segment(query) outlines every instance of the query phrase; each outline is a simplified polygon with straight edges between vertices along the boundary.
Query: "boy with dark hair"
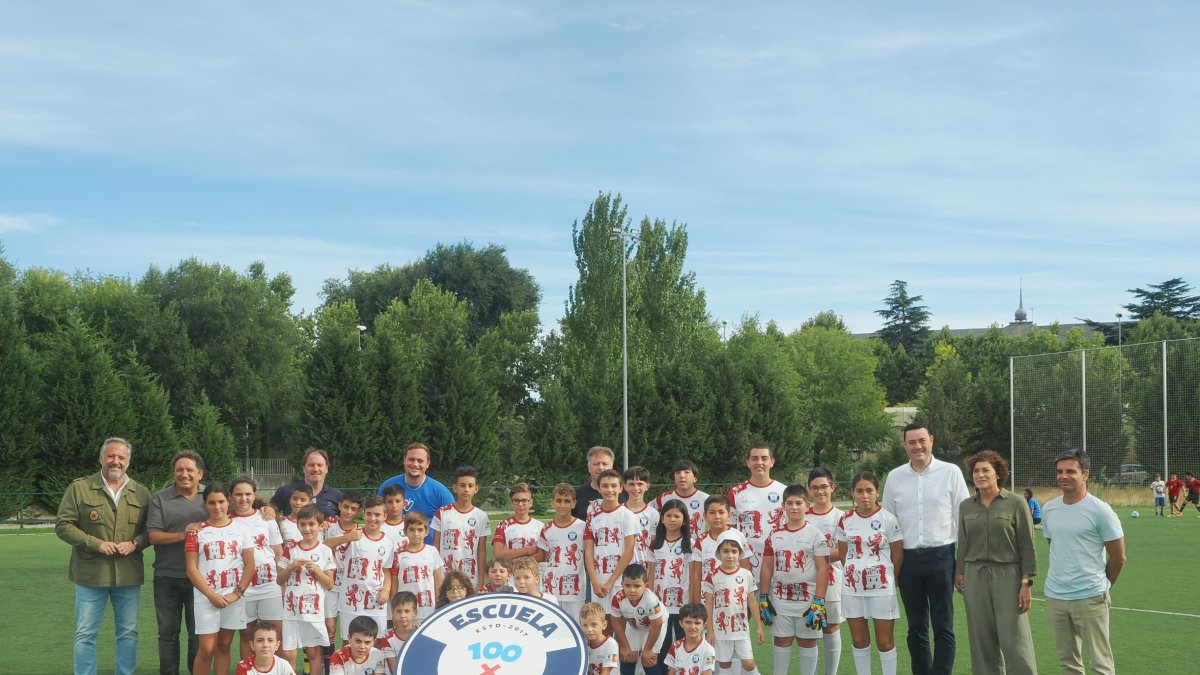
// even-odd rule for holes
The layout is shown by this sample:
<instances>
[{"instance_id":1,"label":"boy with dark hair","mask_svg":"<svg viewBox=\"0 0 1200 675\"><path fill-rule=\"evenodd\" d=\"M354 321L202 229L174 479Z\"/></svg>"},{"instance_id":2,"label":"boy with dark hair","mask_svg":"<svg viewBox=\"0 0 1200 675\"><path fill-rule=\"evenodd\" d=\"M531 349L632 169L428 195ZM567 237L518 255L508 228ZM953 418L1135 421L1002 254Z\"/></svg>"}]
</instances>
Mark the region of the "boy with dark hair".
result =
<instances>
[{"instance_id":1,"label":"boy with dark hair","mask_svg":"<svg viewBox=\"0 0 1200 675\"><path fill-rule=\"evenodd\" d=\"M586 577L583 552L585 523L575 517L572 513L576 504L574 487L566 483L561 483L553 490L552 503L555 513L555 518L544 526L538 540L539 554L538 559L545 563L543 585L545 591L554 595L569 614L576 617L584 602L584 591L583 582Z\"/></svg>"},{"instance_id":2,"label":"boy with dark hair","mask_svg":"<svg viewBox=\"0 0 1200 675\"><path fill-rule=\"evenodd\" d=\"M443 507L437 511L431 523L434 533L434 549L442 556L446 572L457 571L464 573L472 580L472 590L482 589L486 554L486 541L490 533L490 523L487 513L473 504L473 498L479 490L477 473L474 467L462 466L456 472L452 491L456 498L455 503Z\"/></svg>"},{"instance_id":3,"label":"boy with dark hair","mask_svg":"<svg viewBox=\"0 0 1200 675\"><path fill-rule=\"evenodd\" d=\"M283 588L283 626L282 655L295 668L297 649L304 649L312 675L323 673L322 648L330 643L322 601L326 599L326 591L333 586L332 572L336 566L332 551L320 541L321 526L324 521L324 514L314 503L302 508L295 514L301 537L299 542L286 545L277 564L279 568L278 584Z\"/></svg>"},{"instance_id":4,"label":"boy with dark hair","mask_svg":"<svg viewBox=\"0 0 1200 675\"><path fill-rule=\"evenodd\" d=\"M537 541L543 527L545 524L529 515L533 504L532 493L527 483L516 483L510 490L510 502L514 514L497 525L493 541L494 557L512 561L523 556L536 556L538 552Z\"/></svg>"},{"instance_id":5,"label":"boy with dark hair","mask_svg":"<svg viewBox=\"0 0 1200 675\"><path fill-rule=\"evenodd\" d=\"M825 626L825 602L830 576L828 558L830 554L826 538L819 528L808 523L804 515L808 512L807 489L801 485L790 485L783 491L783 508L787 522L770 533L765 542L759 589L759 602L764 619L769 619L771 609L775 612L773 630L775 675L787 675L793 639L799 644L800 675L815 675L819 658L818 642Z\"/></svg>"},{"instance_id":6,"label":"boy with dark hair","mask_svg":"<svg viewBox=\"0 0 1200 675\"><path fill-rule=\"evenodd\" d=\"M650 485L650 473L646 468L639 466L631 466L622 473L622 481L623 487L628 496L625 506L638 520L639 529L635 546L633 561L647 565L651 559L650 544L659 522L659 511L645 502L645 495Z\"/></svg>"},{"instance_id":7,"label":"boy with dark hair","mask_svg":"<svg viewBox=\"0 0 1200 675\"><path fill-rule=\"evenodd\" d=\"M237 664L235 675L295 675L295 670L285 659L275 657L275 653L280 643L279 628L269 621L258 621L253 625L252 634L252 647L253 655L246 658Z\"/></svg>"},{"instance_id":8,"label":"boy with dark hair","mask_svg":"<svg viewBox=\"0 0 1200 675\"><path fill-rule=\"evenodd\" d=\"M401 591L392 596L389 602L392 619L392 629L379 640L377 646L384 653L388 663L390 673L396 673L396 658L403 644L415 629L415 624L417 613L417 598L411 591Z\"/></svg>"},{"instance_id":9,"label":"boy with dark hair","mask_svg":"<svg viewBox=\"0 0 1200 675\"><path fill-rule=\"evenodd\" d=\"M684 637L672 644L667 653L664 664L669 670L669 675L713 675L716 667L716 657L714 647L703 637L708 616L704 606L699 603L689 603L681 607L679 613L679 621L684 633Z\"/></svg>"},{"instance_id":10,"label":"boy with dark hair","mask_svg":"<svg viewBox=\"0 0 1200 675\"><path fill-rule=\"evenodd\" d=\"M703 515L705 502L709 498L709 494L696 488L695 485L698 479L698 467L692 460L684 459L675 463L672 469L672 474L675 487L661 494L652 501L652 506L661 513L666 502L672 499L678 499L686 505L689 511L692 540L697 539L703 530Z\"/></svg>"},{"instance_id":11,"label":"boy with dark hair","mask_svg":"<svg viewBox=\"0 0 1200 675\"><path fill-rule=\"evenodd\" d=\"M633 675L639 662L647 675L655 675L662 672L657 660L665 634L664 627L665 611L658 597L647 586L649 580L646 568L641 563L631 563L622 571L622 588L611 596L609 611L613 632L618 644L620 655L620 668L622 675Z\"/></svg>"},{"instance_id":12,"label":"boy with dark hair","mask_svg":"<svg viewBox=\"0 0 1200 675\"><path fill-rule=\"evenodd\" d=\"M330 675L376 675L390 672L384 652L374 646L379 626L373 617L359 616L349 622L347 643L330 658Z\"/></svg>"},{"instance_id":13,"label":"boy with dark hair","mask_svg":"<svg viewBox=\"0 0 1200 675\"><path fill-rule=\"evenodd\" d=\"M639 525L636 518L619 500L621 489L620 474L614 470L605 470L596 477L601 499L600 509L588 518L584 532L584 560L595 598L607 598L609 593L618 582L625 568L633 558Z\"/></svg>"},{"instance_id":14,"label":"boy with dark hair","mask_svg":"<svg viewBox=\"0 0 1200 675\"><path fill-rule=\"evenodd\" d=\"M300 509L313 502L313 492L311 487L304 483L299 483L294 488L289 498L290 511L288 517L279 512L277 518L283 545L300 540L300 536L296 523L296 515Z\"/></svg>"},{"instance_id":15,"label":"boy with dark hair","mask_svg":"<svg viewBox=\"0 0 1200 675\"><path fill-rule=\"evenodd\" d=\"M689 567L690 581L689 586L690 602L701 602L701 585L705 577L719 567L717 552L717 545L721 536L727 533L738 538L742 554L742 566L748 571L752 571L753 553L745 537L740 531L730 526L729 522L731 515L728 499L720 495L713 495L704 501L704 516L708 529L697 538L692 546L692 555Z\"/></svg>"},{"instance_id":16,"label":"boy with dark hair","mask_svg":"<svg viewBox=\"0 0 1200 675\"><path fill-rule=\"evenodd\" d=\"M399 546L404 546L405 530L404 520L406 501L405 491L402 482L383 487L380 496L384 499L385 511L385 518L380 529Z\"/></svg>"},{"instance_id":17,"label":"boy with dark hair","mask_svg":"<svg viewBox=\"0 0 1200 675\"><path fill-rule=\"evenodd\" d=\"M331 522L324 534L324 542L333 552L335 567L332 573L334 585L326 594L325 603L325 621L330 641L323 651L326 667L335 647L337 632L337 621L339 601L342 591L342 578L339 572L344 566L347 543L362 538L362 531L356 521L363 505L363 498L356 491L345 491L338 503L338 517Z\"/></svg>"},{"instance_id":18,"label":"boy with dark hair","mask_svg":"<svg viewBox=\"0 0 1200 675\"><path fill-rule=\"evenodd\" d=\"M407 537L407 546L396 550L390 571L396 581L395 589L411 591L417 598L417 613L418 623L428 617L436 609L436 599L442 585L444 563L434 547L425 543L428 526L428 518L424 513L413 510L405 518L405 533Z\"/></svg>"},{"instance_id":19,"label":"boy with dark hair","mask_svg":"<svg viewBox=\"0 0 1200 675\"><path fill-rule=\"evenodd\" d=\"M378 635L386 626L386 606L392 592L392 579L387 570L395 557L396 545L381 529L385 516L385 506L383 498L371 495L364 500L363 516L364 522L360 537L344 545L343 562L337 574L342 581L342 592L339 598L339 614L343 641L349 638L349 623L353 618L367 616L376 621Z\"/></svg>"}]
</instances>

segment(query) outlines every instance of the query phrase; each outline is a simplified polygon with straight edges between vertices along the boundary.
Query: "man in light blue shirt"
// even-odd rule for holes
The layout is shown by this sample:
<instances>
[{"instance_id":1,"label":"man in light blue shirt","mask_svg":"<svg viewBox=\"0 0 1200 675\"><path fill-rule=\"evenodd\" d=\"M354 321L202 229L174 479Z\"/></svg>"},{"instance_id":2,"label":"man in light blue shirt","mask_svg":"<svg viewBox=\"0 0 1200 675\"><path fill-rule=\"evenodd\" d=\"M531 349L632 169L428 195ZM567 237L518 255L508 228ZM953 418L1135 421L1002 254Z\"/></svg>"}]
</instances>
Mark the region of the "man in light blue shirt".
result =
<instances>
[{"instance_id":1,"label":"man in light blue shirt","mask_svg":"<svg viewBox=\"0 0 1200 675\"><path fill-rule=\"evenodd\" d=\"M410 444L406 449L404 461L405 473L387 479L379 488L379 495L383 496L383 491L388 485L397 484L403 486L406 503L404 511L405 515L414 510L423 513L432 521L439 508L455 503L451 492L441 483L426 474L431 465L431 452L427 445L418 442ZM426 543L433 544L433 529L429 528Z\"/></svg>"},{"instance_id":2,"label":"man in light blue shirt","mask_svg":"<svg viewBox=\"0 0 1200 675\"><path fill-rule=\"evenodd\" d=\"M1043 532L1050 546L1049 568L1044 588L1047 604L1047 614L1056 638L1056 647L1062 673L1084 675L1081 649L1086 652L1094 674L1112 674L1116 673L1109 636L1109 590L1118 577L1126 559L1122 527L1115 513L1108 504L1088 493L1086 484L1090 474L1090 458L1081 450L1069 450L1059 455L1056 461L1056 476L1063 495L1043 505Z\"/></svg>"}]
</instances>

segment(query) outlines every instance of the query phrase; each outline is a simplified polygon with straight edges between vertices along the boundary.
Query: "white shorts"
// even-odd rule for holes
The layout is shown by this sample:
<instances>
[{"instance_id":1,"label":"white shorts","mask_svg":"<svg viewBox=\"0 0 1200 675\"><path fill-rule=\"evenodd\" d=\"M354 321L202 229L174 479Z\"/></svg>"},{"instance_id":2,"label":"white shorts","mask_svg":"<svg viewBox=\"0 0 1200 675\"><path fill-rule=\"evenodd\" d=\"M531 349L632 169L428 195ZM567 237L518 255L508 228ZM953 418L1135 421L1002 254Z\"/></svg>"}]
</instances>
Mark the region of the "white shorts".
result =
<instances>
[{"instance_id":1,"label":"white shorts","mask_svg":"<svg viewBox=\"0 0 1200 675\"><path fill-rule=\"evenodd\" d=\"M644 650L649 633L649 629L635 629L630 627L628 622L625 627L626 637L631 649L638 651ZM659 632L656 643L653 646L653 650L656 654L660 651L666 635L666 623L664 618L663 628Z\"/></svg>"},{"instance_id":2,"label":"white shorts","mask_svg":"<svg viewBox=\"0 0 1200 675\"><path fill-rule=\"evenodd\" d=\"M242 600L247 625L257 620L271 620L275 621L284 619L281 593L273 595L265 595L252 599L247 597Z\"/></svg>"},{"instance_id":3,"label":"white shorts","mask_svg":"<svg viewBox=\"0 0 1200 675\"><path fill-rule=\"evenodd\" d=\"M772 637L785 637L789 638L794 637L802 639L815 639L820 638L822 633L820 629L812 630L807 627L803 616L793 616L780 614L775 617L771 632Z\"/></svg>"},{"instance_id":4,"label":"white shorts","mask_svg":"<svg viewBox=\"0 0 1200 675\"><path fill-rule=\"evenodd\" d=\"M743 660L754 660L752 644L749 638L744 638L735 640L727 640L717 639L715 645L716 659L718 663L730 663L734 657Z\"/></svg>"},{"instance_id":5,"label":"white shorts","mask_svg":"<svg viewBox=\"0 0 1200 675\"><path fill-rule=\"evenodd\" d=\"M286 651L292 651L298 649L312 647L323 647L329 644L329 639L326 627L323 622L319 623L288 619L283 619L283 626L282 649Z\"/></svg>"},{"instance_id":6,"label":"white shorts","mask_svg":"<svg viewBox=\"0 0 1200 675\"><path fill-rule=\"evenodd\" d=\"M855 618L887 620L895 620L899 618L899 607L895 594L875 596L864 596L845 594L842 599L843 616L847 619Z\"/></svg>"},{"instance_id":7,"label":"white shorts","mask_svg":"<svg viewBox=\"0 0 1200 675\"><path fill-rule=\"evenodd\" d=\"M325 592L325 605L324 614L326 619L335 618L338 616L339 589L335 588Z\"/></svg>"},{"instance_id":8,"label":"white shorts","mask_svg":"<svg viewBox=\"0 0 1200 675\"><path fill-rule=\"evenodd\" d=\"M569 601L559 598L560 606L578 622L579 618L579 613L584 605L584 601L581 596L579 599Z\"/></svg>"},{"instance_id":9,"label":"white shorts","mask_svg":"<svg viewBox=\"0 0 1200 675\"><path fill-rule=\"evenodd\" d=\"M196 635L216 634L220 629L239 630L245 628L247 624L244 611L244 602L241 598L221 609L214 606L209 599L196 590L194 594L194 610Z\"/></svg>"},{"instance_id":10,"label":"white shorts","mask_svg":"<svg viewBox=\"0 0 1200 675\"><path fill-rule=\"evenodd\" d=\"M387 634L387 617L384 613L376 614L342 612L338 612L338 620L340 624L340 634L343 641L347 641L350 638L348 633L350 624L353 619L359 616L364 616L375 620L377 627L376 639L377 639Z\"/></svg>"}]
</instances>

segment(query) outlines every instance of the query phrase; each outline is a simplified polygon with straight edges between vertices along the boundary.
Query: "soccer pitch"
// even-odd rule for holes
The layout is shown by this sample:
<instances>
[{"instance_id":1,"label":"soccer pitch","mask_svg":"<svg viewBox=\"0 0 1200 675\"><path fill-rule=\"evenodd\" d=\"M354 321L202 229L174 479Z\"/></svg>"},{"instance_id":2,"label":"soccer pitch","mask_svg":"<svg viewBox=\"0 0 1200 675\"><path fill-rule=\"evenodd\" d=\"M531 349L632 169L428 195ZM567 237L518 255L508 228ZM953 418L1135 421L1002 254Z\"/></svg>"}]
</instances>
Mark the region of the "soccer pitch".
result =
<instances>
[{"instance_id":1,"label":"soccer pitch","mask_svg":"<svg viewBox=\"0 0 1200 675\"><path fill-rule=\"evenodd\" d=\"M1141 519L1130 519L1130 507L1117 508L1125 530L1128 561L1112 593L1111 631L1118 672L1175 672L1185 660L1187 640L1200 629L1200 609L1193 600L1190 585L1195 573L1196 552L1200 550L1200 522L1194 509L1180 519L1153 518L1153 508L1141 506ZM9 655L17 665L13 672L58 674L70 671L74 604L73 587L67 579L69 548L46 529L27 534L7 530L0 538L0 578L4 578L6 608L0 615L0 630L16 645L28 642L32 651ZM157 630L154 617L151 560L148 554L140 620L138 673L157 673ZM1039 577L1034 589L1031 624L1041 673L1058 673L1053 636L1046 618ZM954 673L971 673L965 613L959 598L956 614L958 654ZM114 639L110 609L98 638L99 673L112 673ZM908 672L908 656L904 638L906 629L903 618L896 625L900 672ZM854 673L848 628L843 627L843 652L840 673ZM756 646L759 670L771 673L770 635L763 646ZM1045 573L1047 546L1039 531L1037 540L1040 570ZM32 647L47 636L46 649ZM793 648L792 673L798 668ZM877 673L878 655L873 654Z\"/></svg>"}]
</instances>

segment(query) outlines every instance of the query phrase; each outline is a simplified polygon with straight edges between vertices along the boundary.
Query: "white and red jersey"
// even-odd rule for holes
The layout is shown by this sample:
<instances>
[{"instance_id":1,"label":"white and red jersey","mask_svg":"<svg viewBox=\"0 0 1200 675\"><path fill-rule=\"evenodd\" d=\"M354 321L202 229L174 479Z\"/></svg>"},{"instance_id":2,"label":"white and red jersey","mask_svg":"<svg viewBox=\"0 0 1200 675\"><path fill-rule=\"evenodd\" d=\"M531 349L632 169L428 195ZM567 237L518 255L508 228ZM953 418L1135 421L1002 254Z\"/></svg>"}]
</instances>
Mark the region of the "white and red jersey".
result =
<instances>
[{"instance_id":1,"label":"white and red jersey","mask_svg":"<svg viewBox=\"0 0 1200 675\"><path fill-rule=\"evenodd\" d=\"M390 672L384 652L378 648L372 647L366 658L360 662L355 660L351 653L351 647L347 645L332 654L329 663L329 675L385 675Z\"/></svg>"},{"instance_id":2,"label":"white and red jersey","mask_svg":"<svg viewBox=\"0 0 1200 675\"><path fill-rule=\"evenodd\" d=\"M700 580L716 570L720 565L717 555L717 540L720 533L714 535L712 531L707 531L692 542L692 562L700 563ZM749 559L754 567L758 566L759 560L750 547L744 535L736 529L729 528L724 531L732 531L739 539L739 544L742 550L742 560Z\"/></svg>"},{"instance_id":3,"label":"white and red jersey","mask_svg":"<svg viewBox=\"0 0 1200 675\"><path fill-rule=\"evenodd\" d=\"M281 536L281 543L285 544L298 542L302 539L296 521L288 517L286 517L277 523Z\"/></svg>"},{"instance_id":4,"label":"white and red jersey","mask_svg":"<svg viewBox=\"0 0 1200 675\"><path fill-rule=\"evenodd\" d=\"M637 539L635 541L634 554L631 562L641 563L648 566L651 559L650 546L659 522L659 512L651 506L647 504L640 510L635 511L627 505L626 506L635 517L638 523Z\"/></svg>"},{"instance_id":5,"label":"white and red jersey","mask_svg":"<svg viewBox=\"0 0 1200 675\"><path fill-rule=\"evenodd\" d=\"M778 527L782 526L786 521L782 507L785 484L775 480L763 487L755 486L747 480L730 489L727 497L731 510L731 524L745 535L757 558L752 564L757 574L766 537Z\"/></svg>"},{"instance_id":6,"label":"white and red jersey","mask_svg":"<svg viewBox=\"0 0 1200 675\"><path fill-rule=\"evenodd\" d=\"M380 603L378 597L394 560L396 546L388 536L379 531L374 539L365 533L356 541L348 542L339 548L342 561L337 568L340 586L338 611L356 614L369 614L376 615L386 613L386 602Z\"/></svg>"},{"instance_id":7,"label":"white and red jersey","mask_svg":"<svg viewBox=\"0 0 1200 675\"><path fill-rule=\"evenodd\" d=\"M251 585L244 596L249 600L256 600L269 597L277 597L280 593L280 588L277 582L275 552L272 546L280 546L283 542L277 523L273 520L265 520L258 511L245 516L232 516L246 528L254 548L255 562Z\"/></svg>"},{"instance_id":8,"label":"white and red jersey","mask_svg":"<svg viewBox=\"0 0 1200 675\"><path fill-rule=\"evenodd\" d=\"M493 540L493 546L497 543L502 543L509 549L519 549L537 545L538 538L544 526L542 522L536 519L532 518L524 522L518 522L514 516L501 521L497 526Z\"/></svg>"},{"instance_id":9,"label":"white and red jersey","mask_svg":"<svg viewBox=\"0 0 1200 675\"><path fill-rule=\"evenodd\" d=\"M610 669L610 675L617 675L619 668L619 650L616 640L612 637L604 637L602 642L598 645L594 645L589 641L587 642L588 650L588 675L602 675L604 669Z\"/></svg>"},{"instance_id":10,"label":"white and red jersey","mask_svg":"<svg viewBox=\"0 0 1200 675\"><path fill-rule=\"evenodd\" d=\"M837 555L838 546L835 537L836 530L844 512L840 509L831 505L830 509L824 513L818 514L811 507L805 515L806 521L816 526L825 537L831 558ZM841 588L844 580L843 565L840 560L836 562L831 560L829 567L830 575L827 591L825 599L827 603L841 600Z\"/></svg>"},{"instance_id":11,"label":"white and red jersey","mask_svg":"<svg viewBox=\"0 0 1200 675\"><path fill-rule=\"evenodd\" d=\"M692 494L686 497L681 496L676 490L672 489L657 496L652 502L652 506L661 514L666 502L676 498L684 503L688 510L688 517L691 527L692 539L698 538L705 526L703 518L705 501L710 497L708 493L695 489Z\"/></svg>"},{"instance_id":12,"label":"white and red jersey","mask_svg":"<svg viewBox=\"0 0 1200 675\"><path fill-rule=\"evenodd\" d=\"M690 563L692 559L692 552L683 552L683 538L682 534L674 540L664 539L659 549L651 549L653 572L653 590L662 602L668 613L674 614L688 601L690 584Z\"/></svg>"},{"instance_id":13,"label":"white and red jersey","mask_svg":"<svg viewBox=\"0 0 1200 675\"><path fill-rule=\"evenodd\" d=\"M394 542L399 547L407 545L407 537L405 534L405 525L402 518L398 524L389 524L386 520L380 524L380 530Z\"/></svg>"},{"instance_id":14,"label":"white and red jersey","mask_svg":"<svg viewBox=\"0 0 1200 675\"><path fill-rule=\"evenodd\" d=\"M216 592L222 594L229 593L240 584L240 580L245 573L242 551L253 545L243 524L236 519L230 519L225 526L216 526L205 521L199 531L189 534L185 540L185 552L196 553L198 568L208 585Z\"/></svg>"},{"instance_id":15,"label":"white and red jersey","mask_svg":"<svg viewBox=\"0 0 1200 675\"><path fill-rule=\"evenodd\" d=\"M327 595L326 590L311 572L306 569L298 567L293 569L286 581L286 586L283 590L283 600L284 618L318 624L324 623ZM314 563L323 571L331 572L336 568L333 552L321 542L310 548L305 549L301 542L285 545L283 554L277 562L280 572L298 560L308 560Z\"/></svg>"},{"instance_id":16,"label":"white and red jersey","mask_svg":"<svg viewBox=\"0 0 1200 675\"><path fill-rule=\"evenodd\" d=\"M850 595L865 596L892 595L895 591L895 575L891 555L890 543L904 540L898 521L893 514L880 507L869 516L862 516L854 509L843 516L835 535L836 540L847 544L845 563L843 592Z\"/></svg>"},{"instance_id":17,"label":"white and red jersey","mask_svg":"<svg viewBox=\"0 0 1200 675\"><path fill-rule=\"evenodd\" d=\"M431 524L432 529L441 533L439 551L444 562L446 571L460 571L472 579L473 585L478 586L483 574L481 565L484 561L478 560L478 544L490 535L490 523L486 512L475 506L466 512L460 511L456 505L452 504L443 507L436 512Z\"/></svg>"},{"instance_id":18,"label":"white and red jersey","mask_svg":"<svg viewBox=\"0 0 1200 675\"><path fill-rule=\"evenodd\" d=\"M680 639L671 645L663 662L666 667L675 669L675 675L699 675L716 672L716 657L715 648L701 636L700 642L690 651L686 646L686 638Z\"/></svg>"},{"instance_id":19,"label":"white and red jersey","mask_svg":"<svg viewBox=\"0 0 1200 675\"><path fill-rule=\"evenodd\" d=\"M756 587L752 573L739 566L734 572L727 572L720 568L706 576L702 584L702 593L705 598L712 597L712 614L711 619L715 633L714 640L736 640L749 639L749 627L750 623L749 606L751 602L758 604L755 595Z\"/></svg>"},{"instance_id":20,"label":"white and red jersey","mask_svg":"<svg viewBox=\"0 0 1200 675\"><path fill-rule=\"evenodd\" d=\"M595 562L596 570L605 580L617 570L617 565L621 560L621 555L625 553L625 537L634 537L634 553L636 557L637 545L638 523L637 517L623 504L619 504L616 508L610 511L600 510L588 517L587 523L583 529L583 540L592 542L592 557Z\"/></svg>"},{"instance_id":21,"label":"white and red jersey","mask_svg":"<svg viewBox=\"0 0 1200 675\"><path fill-rule=\"evenodd\" d=\"M251 656L238 662L235 671L235 675L297 675L292 667L285 659L275 656L271 657L273 662L270 668L264 670L257 667L254 663L255 657Z\"/></svg>"},{"instance_id":22,"label":"white and red jersey","mask_svg":"<svg viewBox=\"0 0 1200 675\"><path fill-rule=\"evenodd\" d=\"M394 659L400 651L406 639L398 636L393 628L376 642L376 647L383 652L386 659Z\"/></svg>"},{"instance_id":23,"label":"white and red jersey","mask_svg":"<svg viewBox=\"0 0 1200 675\"><path fill-rule=\"evenodd\" d=\"M557 596L564 602L575 602L583 599L587 576L584 564L584 536L585 522L572 517L572 522L565 526L561 526L552 521L544 526L539 536L537 546L546 554L543 576L543 590Z\"/></svg>"},{"instance_id":24,"label":"white and red jersey","mask_svg":"<svg viewBox=\"0 0 1200 675\"><path fill-rule=\"evenodd\" d=\"M637 603L631 601L625 591L621 589L611 595L606 611L611 616L620 617L626 619L626 628L644 632L649 630L652 622L656 619L666 620L665 610L659 598L650 589L646 589ZM659 636L660 640L665 634L665 627Z\"/></svg>"},{"instance_id":25,"label":"white and red jersey","mask_svg":"<svg viewBox=\"0 0 1200 675\"><path fill-rule=\"evenodd\" d=\"M423 620L434 612L436 605L436 572L444 569L444 562L432 545L422 545L420 549L414 552L405 548L397 549L392 566L393 572L397 577L397 588L393 589L393 594L400 591L410 591L417 597L417 620Z\"/></svg>"},{"instance_id":26,"label":"white and red jersey","mask_svg":"<svg viewBox=\"0 0 1200 675\"><path fill-rule=\"evenodd\" d=\"M801 528L794 530L784 526L772 532L765 541L764 558L773 557L770 588L762 590L770 595L773 604L779 614L795 617L802 616L816 596L817 580L816 557L828 557L829 551L825 538L818 528L804 521Z\"/></svg>"}]
</instances>

